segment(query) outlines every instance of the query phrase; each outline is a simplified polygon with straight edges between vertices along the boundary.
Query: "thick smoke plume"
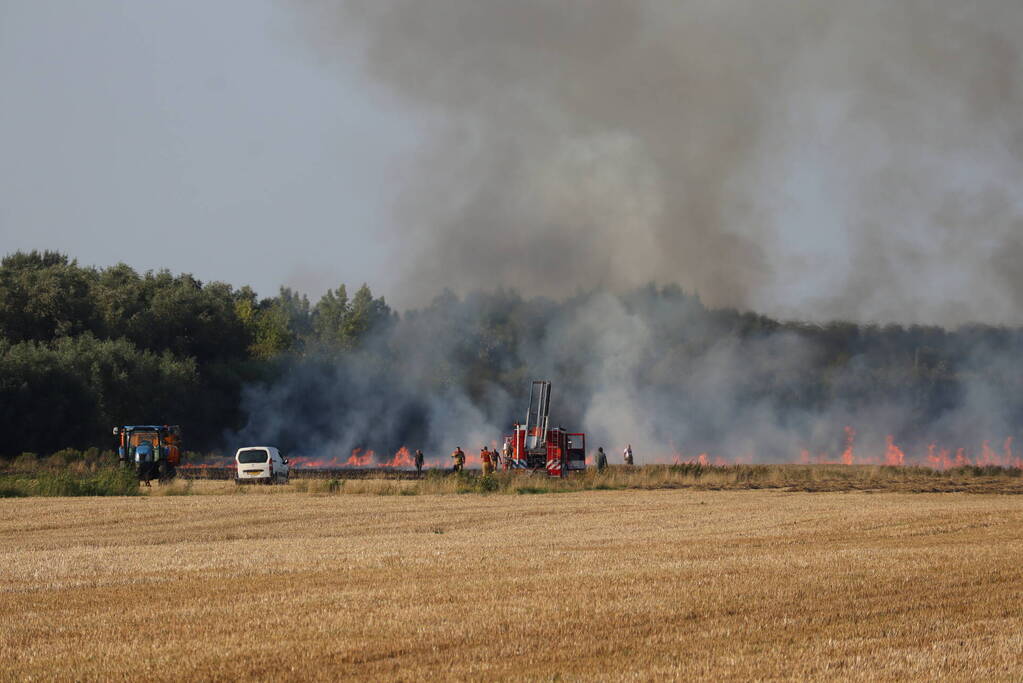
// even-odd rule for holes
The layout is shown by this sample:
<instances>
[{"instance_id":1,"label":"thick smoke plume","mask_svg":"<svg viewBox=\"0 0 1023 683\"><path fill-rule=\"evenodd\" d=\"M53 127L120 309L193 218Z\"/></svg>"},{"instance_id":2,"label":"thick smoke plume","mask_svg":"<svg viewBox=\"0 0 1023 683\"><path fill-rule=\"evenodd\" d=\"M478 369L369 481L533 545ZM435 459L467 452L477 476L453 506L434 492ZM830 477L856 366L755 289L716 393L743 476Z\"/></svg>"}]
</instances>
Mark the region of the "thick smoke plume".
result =
<instances>
[{"instance_id":1,"label":"thick smoke plume","mask_svg":"<svg viewBox=\"0 0 1023 683\"><path fill-rule=\"evenodd\" d=\"M415 303L447 287L467 298L444 297L404 318L369 351L336 364L299 363L278 386L250 391L248 437L287 438L318 454L346 455L353 448L423 447L436 458L457 445L474 449L500 438L523 413L530 379L554 380L554 420L589 434L589 445L619 449L631 442L643 462L710 456L777 463L807 457L836 459L854 440L859 459L885 452L888 434L917 459L930 446L978 450L984 439L1007 452L1021 417L1020 334L1006 330L782 325L747 314L706 309L703 301L803 320L891 321L951 326L970 322L1023 324L1023 213L1016 182L1023 171L1023 86L1018 37L1023 34L1023 11L1017 0L846 2L446 0L354 0L330 5L304 5L319 53L360 60L369 77L422 117L425 147L395 183L400 252L392 269L409 275L398 297ZM702 300L675 289L637 288L650 281L679 283ZM527 296L480 292L507 286Z\"/></svg>"},{"instance_id":2,"label":"thick smoke plume","mask_svg":"<svg viewBox=\"0 0 1023 683\"><path fill-rule=\"evenodd\" d=\"M525 414L530 379L552 379L552 420L568 429L585 431L591 453L598 445L617 453L630 442L642 462L689 461L705 454L709 461L791 462L805 459L835 461L846 447L847 426L855 430L855 462L885 462L886 440L890 435L911 461L921 462L931 444L952 454L961 447L972 462L980 460L984 441L1002 457L1006 438L1017 438L1023 411L1023 371L1015 360L1023 349L1023 331L978 326L951 333L940 328L786 324L735 310L707 309L698 298L675 288L646 287L620 295L599 291L557 302L523 298L507 292L473 294L461 300L449 294L379 330L360 351L337 358L299 357L275 383L250 387L244 402L250 424L230 441L279 443L300 456L344 462L355 449L376 451L375 463L389 460L400 447L423 448L433 463L443 463L455 445L472 452L483 446L494 447Z\"/></svg>"},{"instance_id":3,"label":"thick smoke plume","mask_svg":"<svg viewBox=\"0 0 1023 683\"><path fill-rule=\"evenodd\" d=\"M960 324L969 321L1023 323L1023 215L1016 181L1023 171L1023 72L1020 61L1023 10L1017 0L866 2L604 0L352 0L304 6L321 55L361 60L367 74L425 120L425 149L394 188L401 205L397 263L417 292L510 285L527 294L564 295L597 286L620 290L654 280L679 283L711 303L741 306L784 317ZM397 288L398 300L416 298Z\"/></svg>"}]
</instances>

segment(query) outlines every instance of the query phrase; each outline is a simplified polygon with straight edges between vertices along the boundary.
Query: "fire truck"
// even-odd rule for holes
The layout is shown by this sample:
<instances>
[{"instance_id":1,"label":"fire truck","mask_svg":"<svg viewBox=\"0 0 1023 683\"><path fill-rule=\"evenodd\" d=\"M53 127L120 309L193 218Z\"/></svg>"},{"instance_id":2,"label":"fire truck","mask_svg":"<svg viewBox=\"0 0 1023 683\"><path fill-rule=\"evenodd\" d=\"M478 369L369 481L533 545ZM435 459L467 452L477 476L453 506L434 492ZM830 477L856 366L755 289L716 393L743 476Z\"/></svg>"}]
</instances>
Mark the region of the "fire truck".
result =
<instances>
[{"instance_id":1,"label":"fire truck","mask_svg":"<svg viewBox=\"0 0 1023 683\"><path fill-rule=\"evenodd\" d=\"M113 427L113 435L119 438L118 447L118 455L122 465L135 467L140 479L147 482L155 478L162 482L171 481L176 475L176 469L181 457L180 445L181 437L181 428L176 425L128 425Z\"/></svg>"},{"instance_id":2,"label":"fire truck","mask_svg":"<svg viewBox=\"0 0 1023 683\"><path fill-rule=\"evenodd\" d=\"M566 477L570 472L585 470L585 434L569 432L560 426L551 427L549 418L551 381L537 380L531 383L529 406L524 424L515 424L513 435L505 437L506 449L512 455L504 461L504 469L518 469L536 471L545 470L550 477Z\"/></svg>"}]
</instances>

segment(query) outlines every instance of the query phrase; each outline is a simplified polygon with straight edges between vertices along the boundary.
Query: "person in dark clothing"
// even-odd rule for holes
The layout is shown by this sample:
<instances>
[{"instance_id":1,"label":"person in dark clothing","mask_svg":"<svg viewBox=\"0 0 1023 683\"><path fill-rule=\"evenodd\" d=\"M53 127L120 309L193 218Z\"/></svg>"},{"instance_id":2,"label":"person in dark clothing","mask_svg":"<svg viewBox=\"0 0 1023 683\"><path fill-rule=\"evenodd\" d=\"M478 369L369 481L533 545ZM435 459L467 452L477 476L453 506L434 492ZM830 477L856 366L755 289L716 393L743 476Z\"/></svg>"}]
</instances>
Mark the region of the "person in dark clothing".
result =
<instances>
[{"instance_id":1,"label":"person in dark clothing","mask_svg":"<svg viewBox=\"0 0 1023 683\"><path fill-rule=\"evenodd\" d=\"M607 458L604 452L602 447L599 447L596 456L596 465L598 472L603 472L607 467Z\"/></svg>"},{"instance_id":2,"label":"person in dark clothing","mask_svg":"<svg viewBox=\"0 0 1023 683\"><path fill-rule=\"evenodd\" d=\"M424 460L424 456L422 450L417 449L415 453L414 460L414 464L416 468L417 473L417 477L421 477Z\"/></svg>"}]
</instances>

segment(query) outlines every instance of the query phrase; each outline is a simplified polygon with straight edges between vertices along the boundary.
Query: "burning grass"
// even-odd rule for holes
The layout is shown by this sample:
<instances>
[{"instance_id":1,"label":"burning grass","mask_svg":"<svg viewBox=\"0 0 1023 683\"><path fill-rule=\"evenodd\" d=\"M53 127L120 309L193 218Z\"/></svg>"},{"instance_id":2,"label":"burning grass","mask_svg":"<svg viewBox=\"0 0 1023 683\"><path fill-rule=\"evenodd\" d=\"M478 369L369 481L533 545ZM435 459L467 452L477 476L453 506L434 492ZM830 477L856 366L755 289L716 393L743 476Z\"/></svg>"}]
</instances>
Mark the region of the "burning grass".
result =
<instances>
[{"instance_id":1,"label":"burning grass","mask_svg":"<svg viewBox=\"0 0 1023 683\"><path fill-rule=\"evenodd\" d=\"M236 496L5 500L0 518L0 666L8 678L133 679L581 679L1018 679L1023 668L1018 588L1022 581L1023 513L1016 499L1004 496L823 494L784 491L634 490L580 492L575 496L375 495L286 495L291 486L251 488Z\"/></svg>"}]
</instances>

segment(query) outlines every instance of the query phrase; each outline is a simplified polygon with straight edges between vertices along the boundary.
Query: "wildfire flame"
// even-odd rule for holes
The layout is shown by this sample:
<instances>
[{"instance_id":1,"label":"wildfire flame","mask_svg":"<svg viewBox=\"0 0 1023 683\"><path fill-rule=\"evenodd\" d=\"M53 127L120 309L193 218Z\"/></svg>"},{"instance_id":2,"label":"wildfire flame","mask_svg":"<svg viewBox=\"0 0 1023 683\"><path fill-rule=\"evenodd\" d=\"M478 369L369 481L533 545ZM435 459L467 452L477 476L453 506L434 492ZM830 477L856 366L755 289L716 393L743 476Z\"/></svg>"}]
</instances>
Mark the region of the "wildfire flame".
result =
<instances>
[{"instance_id":1,"label":"wildfire flame","mask_svg":"<svg viewBox=\"0 0 1023 683\"><path fill-rule=\"evenodd\" d=\"M846 426L844 429L845 433L845 447L842 454L842 463L846 465L852 465L854 462L854 442L856 433L854 428L850 426Z\"/></svg>"},{"instance_id":2,"label":"wildfire flame","mask_svg":"<svg viewBox=\"0 0 1023 683\"><path fill-rule=\"evenodd\" d=\"M1014 437L1007 437L1002 444L1000 451L993 447L990 440L982 441L978 454L972 455L968 447L946 448L933 441L919 457L908 454L897 443L894 435L886 435L883 450L872 455L856 448L857 431L851 425L843 428L844 436L841 452L836 456L826 451L815 454L808 448L799 448L798 455L789 461L803 464L915 466L944 470L957 467L972 466L987 466L1023 469L1023 457L1017 456L1013 449ZM686 458L672 442L670 446L671 453L660 457L651 457L647 462L670 462L674 464L731 465L755 462L754 454L748 453L742 457L727 459L704 452L693 458Z\"/></svg>"},{"instance_id":3,"label":"wildfire flame","mask_svg":"<svg viewBox=\"0 0 1023 683\"><path fill-rule=\"evenodd\" d=\"M386 462L381 464L386 467L414 467L414 462L413 458L408 448L403 446L397 451L392 459Z\"/></svg>"},{"instance_id":4,"label":"wildfire flame","mask_svg":"<svg viewBox=\"0 0 1023 683\"><path fill-rule=\"evenodd\" d=\"M364 453L361 448L354 449L350 458L346 461L346 465L350 467L366 467L372 463L375 455L372 450L366 450Z\"/></svg>"},{"instance_id":5,"label":"wildfire flame","mask_svg":"<svg viewBox=\"0 0 1023 683\"><path fill-rule=\"evenodd\" d=\"M899 447L894 444L894 437L890 435L886 437L886 445L885 464L892 466L903 466L905 458L904 452Z\"/></svg>"}]
</instances>

